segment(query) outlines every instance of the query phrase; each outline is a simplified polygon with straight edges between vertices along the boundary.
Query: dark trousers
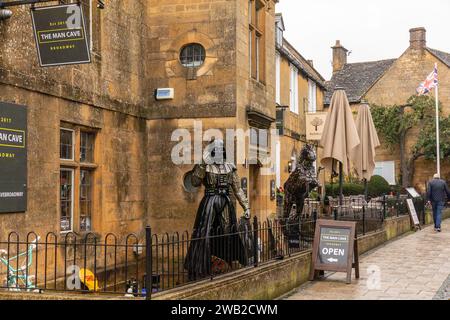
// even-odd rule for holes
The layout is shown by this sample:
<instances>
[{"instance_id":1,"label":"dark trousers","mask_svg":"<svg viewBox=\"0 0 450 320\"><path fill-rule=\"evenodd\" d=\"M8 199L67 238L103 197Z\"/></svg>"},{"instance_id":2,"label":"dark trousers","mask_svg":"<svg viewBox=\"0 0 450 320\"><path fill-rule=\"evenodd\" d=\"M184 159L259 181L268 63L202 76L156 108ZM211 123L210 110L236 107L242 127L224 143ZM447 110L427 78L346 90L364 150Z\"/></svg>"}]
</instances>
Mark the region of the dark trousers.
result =
<instances>
[{"instance_id":1,"label":"dark trousers","mask_svg":"<svg viewBox=\"0 0 450 320\"><path fill-rule=\"evenodd\" d=\"M441 201L435 202L434 200L432 203L433 212L433 216L435 227L436 228L441 228L442 214L443 209L445 205L445 203Z\"/></svg>"}]
</instances>

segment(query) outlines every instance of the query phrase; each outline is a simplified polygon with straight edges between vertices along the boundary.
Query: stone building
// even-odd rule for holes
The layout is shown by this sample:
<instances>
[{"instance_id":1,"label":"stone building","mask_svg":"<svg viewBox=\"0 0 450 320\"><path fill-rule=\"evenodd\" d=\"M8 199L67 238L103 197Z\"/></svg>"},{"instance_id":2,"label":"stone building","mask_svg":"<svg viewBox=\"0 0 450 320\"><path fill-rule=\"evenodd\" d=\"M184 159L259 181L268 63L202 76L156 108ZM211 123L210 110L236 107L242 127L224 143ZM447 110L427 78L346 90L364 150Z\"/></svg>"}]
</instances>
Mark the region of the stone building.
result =
<instances>
[{"instance_id":1,"label":"stone building","mask_svg":"<svg viewBox=\"0 0 450 320\"><path fill-rule=\"evenodd\" d=\"M203 194L202 190L190 192L183 185L184 175L194 167L191 163L180 165L174 164L171 159L171 151L178 141L170 141L175 129L187 129L193 138L195 123L201 124L203 132L209 129L219 129L222 133L227 129L243 130L243 132L275 129L275 6L276 0L241 0L227 1L219 0L182 2L174 0L149 2L150 48L148 55L150 59L149 88L173 88L175 93L174 99L152 103L147 110L148 145L148 169L149 193L155 195L149 199L150 221L159 231L169 228L177 230L191 229L198 206ZM250 159L249 149L272 153L269 137L252 134L244 154L236 154L242 161L236 164L250 203L252 215L265 219L275 212L276 208L273 186L275 177L272 163L262 167L262 163ZM239 216L243 211L237 206ZM195 150L188 150L190 155Z\"/></svg>"},{"instance_id":2,"label":"stone building","mask_svg":"<svg viewBox=\"0 0 450 320\"><path fill-rule=\"evenodd\" d=\"M73 231L81 235L91 231L101 235L112 232L121 236L133 232L141 235L146 225L151 224L155 233L188 230L192 228L202 191L192 192L184 189L183 178L194 164L177 165L171 159L172 148L178 144L171 137L175 129L186 129L193 134L195 121L201 122L203 129L275 129L275 0L220 0L110 1L102 11L95 7L95 1L85 0L83 4L88 27L92 60L91 64L45 68L39 67L28 6L12 7L13 17L0 22L0 101L27 106L28 156L28 204L26 212L0 214L0 234L3 238L9 231L27 232L32 230L40 234L51 231L58 234ZM237 166L250 200L252 214L264 219L277 210L273 189L275 177L274 166L251 161L248 151L253 148L261 153L272 152L269 141L253 134L243 155L244 163ZM171 88L174 94L171 100L156 100L154 94L156 88Z\"/></svg>"},{"instance_id":3,"label":"stone building","mask_svg":"<svg viewBox=\"0 0 450 320\"><path fill-rule=\"evenodd\" d=\"M333 48L333 77L327 84L328 89L325 99L325 105L329 105L334 87L339 86L345 88L352 108L356 113L361 101L365 100L371 104L388 106L393 105L403 105L407 103L408 98L416 93L416 89L425 79L434 68L434 63L438 64L440 87L439 99L442 104L442 114L447 117L450 113L450 54L428 47L426 41L426 30L422 28L415 28L410 30L410 45L400 57L393 59L377 61L354 63L347 63L348 51L338 40ZM400 184L400 154L399 150L392 151L382 147L378 149L376 173L385 177L390 184ZM436 171L436 163L420 158L415 163L416 169L412 184L419 189L424 190L425 182L431 178ZM442 164L442 177L450 179L450 164L446 158ZM407 138L407 151L415 142L416 135L413 129Z\"/></svg>"},{"instance_id":4,"label":"stone building","mask_svg":"<svg viewBox=\"0 0 450 320\"><path fill-rule=\"evenodd\" d=\"M277 188L284 185L295 166L300 152L304 144L308 142L306 138L306 114L323 111L324 107L325 81L318 71L314 69L312 60L306 60L283 36L283 32L285 28L281 13L276 15L276 93L277 115L277 127L280 131L280 140L277 146L277 156L276 179ZM319 155L321 150L317 148ZM315 141L309 141L311 144Z\"/></svg>"},{"instance_id":5,"label":"stone building","mask_svg":"<svg viewBox=\"0 0 450 320\"><path fill-rule=\"evenodd\" d=\"M0 22L0 101L26 106L28 118L27 130L28 170L27 198L28 204L26 212L0 214L0 238L4 241L8 232L17 231L22 235L32 230L41 235L51 231L60 235L72 230L81 235L89 231L101 234L113 232L119 235L131 232L142 233L147 222L148 197L147 188L147 160L146 155L147 137L145 107L154 102L148 83L148 74L151 70L147 54L151 46L147 4L136 1L111 1L103 11L96 8L96 1L86 0L83 4L87 27L92 60L90 64L44 68L40 68L36 51L29 6L12 7L12 18Z\"/></svg>"}]
</instances>

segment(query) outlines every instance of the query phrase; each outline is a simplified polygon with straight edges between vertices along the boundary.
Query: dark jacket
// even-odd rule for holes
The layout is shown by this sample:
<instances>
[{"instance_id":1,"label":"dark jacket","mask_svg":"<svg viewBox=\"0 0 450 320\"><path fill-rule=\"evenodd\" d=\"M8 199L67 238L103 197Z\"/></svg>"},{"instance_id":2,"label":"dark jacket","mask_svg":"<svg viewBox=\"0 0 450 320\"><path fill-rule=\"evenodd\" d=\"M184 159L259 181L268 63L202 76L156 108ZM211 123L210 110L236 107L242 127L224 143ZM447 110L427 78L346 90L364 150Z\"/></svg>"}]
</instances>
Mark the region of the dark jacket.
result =
<instances>
[{"instance_id":1,"label":"dark jacket","mask_svg":"<svg viewBox=\"0 0 450 320\"><path fill-rule=\"evenodd\" d=\"M438 202L446 202L447 196L449 200L450 198L450 190L448 186L444 180L440 179L434 179L429 182L427 193L427 198L429 201Z\"/></svg>"}]
</instances>

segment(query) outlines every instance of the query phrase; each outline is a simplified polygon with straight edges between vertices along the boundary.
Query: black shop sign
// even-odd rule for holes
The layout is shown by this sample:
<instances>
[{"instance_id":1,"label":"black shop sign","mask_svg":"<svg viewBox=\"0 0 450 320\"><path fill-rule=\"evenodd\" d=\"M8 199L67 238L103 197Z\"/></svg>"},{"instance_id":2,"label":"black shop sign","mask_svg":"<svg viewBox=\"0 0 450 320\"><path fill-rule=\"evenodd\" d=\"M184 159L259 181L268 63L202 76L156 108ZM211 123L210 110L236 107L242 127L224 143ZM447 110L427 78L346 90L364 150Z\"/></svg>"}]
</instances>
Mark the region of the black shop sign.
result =
<instances>
[{"instance_id":1,"label":"black shop sign","mask_svg":"<svg viewBox=\"0 0 450 320\"><path fill-rule=\"evenodd\" d=\"M27 110L25 106L18 105L0 102L0 213L10 213L25 212L27 209Z\"/></svg>"},{"instance_id":2,"label":"black shop sign","mask_svg":"<svg viewBox=\"0 0 450 320\"><path fill-rule=\"evenodd\" d=\"M350 222L327 220L318 220L316 226L311 269L310 280L314 280L315 276L317 275L317 271L324 271L347 272L347 283L351 283L351 277L352 269L355 268L356 278L359 278L359 263L357 245L355 238L356 228L356 222Z\"/></svg>"},{"instance_id":3,"label":"black shop sign","mask_svg":"<svg viewBox=\"0 0 450 320\"><path fill-rule=\"evenodd\" d=\"M90 63L91 60L83 12L82 7L78 4L70 4L56 6L32 8L31 13L36 43L40 64L43 67L76 64Z\"/></svg>"}]
</instances>

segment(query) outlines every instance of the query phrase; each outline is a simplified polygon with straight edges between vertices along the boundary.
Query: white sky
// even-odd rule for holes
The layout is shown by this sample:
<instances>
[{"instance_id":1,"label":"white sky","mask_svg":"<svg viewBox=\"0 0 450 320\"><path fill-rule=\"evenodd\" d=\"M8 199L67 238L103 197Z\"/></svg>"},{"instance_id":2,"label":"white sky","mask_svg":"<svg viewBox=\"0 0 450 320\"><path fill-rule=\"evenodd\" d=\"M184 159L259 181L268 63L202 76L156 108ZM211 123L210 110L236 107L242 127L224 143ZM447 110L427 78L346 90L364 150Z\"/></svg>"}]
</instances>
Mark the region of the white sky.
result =
<instances>
[{"instance_id":1,"label":"white sky","mask_svg":"<svg viewBox=\"0 0 450 320\"><path fill-rule=\"evenodd\" d=\"M331 63L332 57L332 47L337 39L341 40L342 45L353 52L348 58L348 62L357 62L379 60L399 57L409 46L409 29L416 27L425 27L427 31L427 46L443 51L450 52L450 0L430 0L424 1L414 0L281 0L277 6L276 11L282 13L286 29L284 36L289 42L295 46L306 59L313 59L315 68L329 81L332 71Z\"/></svg>"}]
</instances>

